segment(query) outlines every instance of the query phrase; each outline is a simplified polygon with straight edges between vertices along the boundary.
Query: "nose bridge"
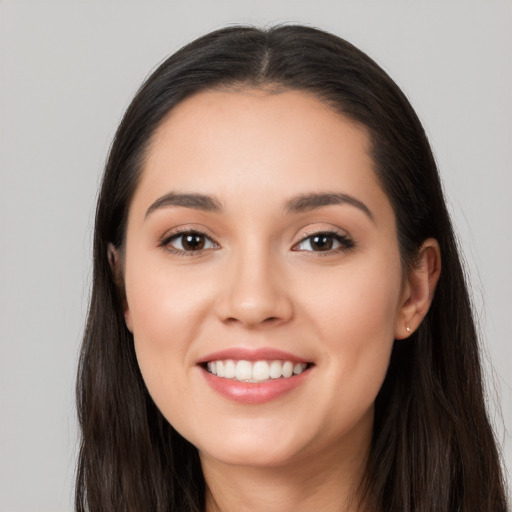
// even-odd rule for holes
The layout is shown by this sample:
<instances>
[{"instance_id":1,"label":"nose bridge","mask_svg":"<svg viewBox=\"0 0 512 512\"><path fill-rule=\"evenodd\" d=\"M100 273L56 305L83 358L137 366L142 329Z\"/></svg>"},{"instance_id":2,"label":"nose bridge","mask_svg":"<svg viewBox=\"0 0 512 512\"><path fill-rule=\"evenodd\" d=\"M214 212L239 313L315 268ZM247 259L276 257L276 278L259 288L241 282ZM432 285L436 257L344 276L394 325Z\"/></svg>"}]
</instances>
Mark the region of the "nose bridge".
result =
<instances>
[{"instance_id":1,"label":"nose bridge","mask_svg":"<svg viewBox=\"0 0 512 512\"><path fill-rule=\"evenodd\" d=\"M293 312L292 303L283 282L284 277L280 269L278 258L272 251L270 246L258 243L255 239L234 249L229 262L229 277L226 283L226 289L220 301L219 310L221 318L225 321L237 322L249 326L258 325L264 323L279 323L289 320Z\"/></svg>"}]
</instances>

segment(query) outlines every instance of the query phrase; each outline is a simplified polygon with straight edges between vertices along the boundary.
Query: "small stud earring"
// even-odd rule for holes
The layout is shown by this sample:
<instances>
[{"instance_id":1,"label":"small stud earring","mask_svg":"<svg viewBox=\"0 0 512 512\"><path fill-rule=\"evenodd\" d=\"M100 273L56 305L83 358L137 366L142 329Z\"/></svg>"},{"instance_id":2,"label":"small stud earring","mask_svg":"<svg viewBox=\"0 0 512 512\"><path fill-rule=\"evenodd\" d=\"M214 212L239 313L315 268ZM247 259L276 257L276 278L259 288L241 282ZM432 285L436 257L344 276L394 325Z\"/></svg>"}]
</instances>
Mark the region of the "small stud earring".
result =
<instances>
[{"instance_id":1,"label":"small stud earring","mask_svg":"<svg viewBox=\"0 0 512 512\"><path fill-rule=\"evenodd\" d=\"M411 326L406 326L406 331L408 332L412 332L411 328L409 327Z\"/></svg>"}]
</instances>

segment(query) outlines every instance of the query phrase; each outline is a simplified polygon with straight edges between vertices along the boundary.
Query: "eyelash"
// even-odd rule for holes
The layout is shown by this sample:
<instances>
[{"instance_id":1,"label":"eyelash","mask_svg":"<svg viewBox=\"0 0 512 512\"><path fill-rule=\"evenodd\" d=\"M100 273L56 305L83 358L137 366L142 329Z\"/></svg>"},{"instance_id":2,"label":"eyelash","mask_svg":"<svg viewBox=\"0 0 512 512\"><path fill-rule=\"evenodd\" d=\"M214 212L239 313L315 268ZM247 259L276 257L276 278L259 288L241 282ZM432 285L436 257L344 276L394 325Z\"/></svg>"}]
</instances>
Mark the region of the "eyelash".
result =
<instances>
[{"instance_id":1,"label":"eyelash","mask_svg":"<svg viewBox=\"0 0 512 512\"><path fill-rule=\"evenodd\" d=\"M187 229L175 232L168 236L166 236L159 242L159 247L163 248L169 252L181 256L197 256L204 253L206 251L211 249L220 247L219 244L204 233L200 231L192 229ZM191 250L176 249L170 244L174 241L186 236L187 235L198 236L211 243L213 247L209 247L205 249ZM183 246L183 241L181 245Z\"/></svg>"},{"instance_id":2,"label":"eyelash","mask_svg":"<svg viewBox=\"0 0 512 512\"><path fill-rule=\"evenodd\" d=\"M170 235L165 237L160 241L159 246L171 253L182 256L198 256L211 249L216 249L220 247L218 243L201 231L190 229L175 232ZM311 240L315 237L325 236L339 243L340 247L323 251L310 251L302 250L304 252L313 252L320 256L324 256L331 255L335 253L344 252L353 249L356 245L353 240L346 235L334 230L327 230L323 231L317 231L309 233L300 240L291 250L299 252L302 251L296 248L310 239L311 246ZM172 246L171 243L187 235L199 236L213 245L205 249L191 250L177 249ZM180 244L183 246L183 242Z\"/></svg>"},{"instance_id":3,"label":"eyelash","mask_svg":"<svg viewBox=\"0 0 512 512\"><path fill-rule=\"evenodd\" d=\"M340 246L336 248L323 251L304 251L307 252L315 252L319 256L326 256L351 250L356 246L355 242L348 236L335 230L322 230L308 233L291 249L298 251L301 249L294 249L309 240L311 245L311 240L315 237L325 236L340 244Z\"/></svg>"}]
</instances>

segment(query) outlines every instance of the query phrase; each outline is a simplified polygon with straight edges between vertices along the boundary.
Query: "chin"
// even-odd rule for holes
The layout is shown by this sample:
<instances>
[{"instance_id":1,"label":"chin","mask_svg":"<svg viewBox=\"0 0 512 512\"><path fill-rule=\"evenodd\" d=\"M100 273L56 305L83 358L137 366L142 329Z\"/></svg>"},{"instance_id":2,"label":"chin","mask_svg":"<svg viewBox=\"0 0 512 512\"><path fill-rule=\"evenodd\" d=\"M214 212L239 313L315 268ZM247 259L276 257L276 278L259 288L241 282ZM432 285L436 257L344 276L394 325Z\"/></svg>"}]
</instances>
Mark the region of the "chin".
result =
<instances>
[{"instance_id":1,"label":"chin","mask_svg":"<svg viewBox=\"0 0 512 512\"><path fill-rule=\"evenodd\" d=\"M317 449L321 449L319 436L302 424L300 429L294 429L292 422L288 421L284 424L280 422L262 422L258 425L251 426L238 424L229 428L217 428L218 435L207 434L203 436L197 436L197 444L193 438L191 442L197 446L201 456L228 465L248 467L281 467L297 461Z\"/></svg>"},{"instance_id":2,"label":"chin","mask_svg":"<svg viewBox=\"0 0 512 512\"><path fill-rule=\"evenodd\" d=\"M243 467L265 468L285 466L295 459L293 450L287 450L280 446L276 451L275 446L267 446L262 448L258 443L252 443L252 445L222 447L216 447L210 451L199 450L201 459L212 459L223 464L227 465Z\"/></svg>"}]
</instances>

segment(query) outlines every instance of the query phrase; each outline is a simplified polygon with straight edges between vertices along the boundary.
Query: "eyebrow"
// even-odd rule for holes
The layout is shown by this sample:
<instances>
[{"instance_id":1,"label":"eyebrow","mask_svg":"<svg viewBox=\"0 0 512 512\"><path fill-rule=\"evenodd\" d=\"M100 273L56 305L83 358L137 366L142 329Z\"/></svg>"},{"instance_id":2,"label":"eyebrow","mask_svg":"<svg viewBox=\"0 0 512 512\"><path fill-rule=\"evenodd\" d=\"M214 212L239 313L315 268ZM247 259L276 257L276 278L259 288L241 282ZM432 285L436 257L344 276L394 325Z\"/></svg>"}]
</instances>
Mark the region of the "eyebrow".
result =
<instances>
[{"instance_id":1,"label":"eyebrow","mask_svg":"<svg viewBox=\"0 0 512 512\"><path fill-rule=\"evenodd\" d=\"M342 193L313 193L298 196L291 199L286 203L285 208L288 212L303 212L331 205L337 205L348 204L357 208L367 215L374 222L374 217L372 213L365 203L350 195Z\"/></svg>"},{"instance_id":2,"label":"eyebrow","mask_svg":"<svg viewBox=\"0 0 512 512\"><path fill-rule=\"evenodd\" d=\"M285 211L293 213L298 213L312 210L331 205L337 205L348 204L359 209L369 217L374 222L374 217L370 210L363 202L352 196L344 193L312 193L310 194L303 194L292 198L285 203ZM221 212L223 209L221 202L213 196L195 193L182 193L170 192L154 201L146 211L145 218L158 209L169 207L182 207L210 212Z\"/></svg>"},{"instance_id":3,"label":"eyebrow","mask_svg":"<svg viewBox=\"0 0 512 512\"><path fill-rule=\"evenodd\" d=\"M145 215L146 219L150 214L156 210L167 207L182 207L212 212L219 212L223 209L221 203L214 197L206 195L194 193L179 193L171 192L155 200L147 210Z\"/></svg>"}]
</instances>

